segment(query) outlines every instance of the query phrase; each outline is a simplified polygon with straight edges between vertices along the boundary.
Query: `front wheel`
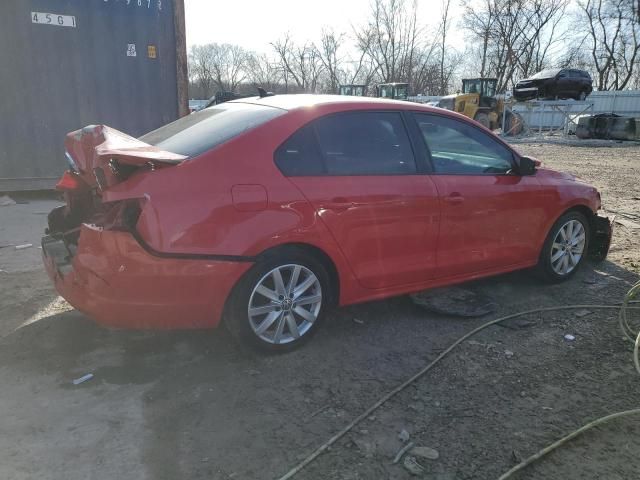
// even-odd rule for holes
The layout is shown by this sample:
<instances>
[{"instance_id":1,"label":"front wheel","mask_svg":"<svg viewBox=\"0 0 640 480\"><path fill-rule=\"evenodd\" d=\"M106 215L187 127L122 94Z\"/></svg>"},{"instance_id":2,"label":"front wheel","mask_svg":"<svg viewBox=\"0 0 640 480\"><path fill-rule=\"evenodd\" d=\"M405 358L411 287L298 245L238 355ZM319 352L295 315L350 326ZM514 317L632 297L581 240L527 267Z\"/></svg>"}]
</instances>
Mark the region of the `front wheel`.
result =
<instances>
[{"instance_id":1,"label":"front wheel","mask_svg":"<svg viewBox=\"0 0 640 480\"><path fill-rule=\"evenodd\" d=\"M328 300L328 275L322 263L313 258L298 254L290 254L260 261L242 278L232 293L225 315L225 321L232 334L242 343L264 351L279 352L288 351L301 345L309 339L320 323Z\"/></svg>"},{"instance_id":2,"label":"front wheel","mask_svg":"<svg viewBox=\"0 0 640 480\"><path fill-rule=\"evenodd\" d=\"M538 269L546 279L552 282L561 282L571 277L583 262L588 250L590 231L589 223L586 217L578 212L568 212L559 218L551 229L544 244L539 260Z\"/></svg>"}]
</instances>

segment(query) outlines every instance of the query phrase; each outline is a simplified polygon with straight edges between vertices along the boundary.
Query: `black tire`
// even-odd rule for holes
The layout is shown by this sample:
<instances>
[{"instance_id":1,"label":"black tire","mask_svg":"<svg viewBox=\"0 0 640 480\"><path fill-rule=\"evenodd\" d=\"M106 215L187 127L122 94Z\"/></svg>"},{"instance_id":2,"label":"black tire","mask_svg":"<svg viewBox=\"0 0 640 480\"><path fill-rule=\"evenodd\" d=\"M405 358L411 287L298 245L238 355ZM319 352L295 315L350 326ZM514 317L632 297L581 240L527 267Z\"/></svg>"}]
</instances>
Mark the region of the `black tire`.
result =
<instances>
[{"instance_id":1,"label":"black tire","mask_svg":"<svg viewBox=\"0 0 640 480\"><path fill-rule=\"evenodd\" d=\"M511 111L507 111L505 115L505 121L504 130L503 134L507 136L515 136L521 134L524 128L523 118L517 113Z\"/></svg>"},{"instance_id":2,"label":"black tire","mask_svg":"<svg viewBox=\"0 0 640 480\"><path fill-rule=\"evenodd\" d=\"M586 91L583 91L579 92L576 99L579 101L584 101L586 98L588 94Z\"/></svg>"},{"instance_id":3,"label":"black tire","mask_svg":"<svg viewBox=\"0 0 640 480\"><path fill-rule=\"evenodd\" d=\"M485 112L477 112L474 118L474 120L482 125L487 128L490 128L490 122L488 114Z\"/></svg>"},{"instance_id":4,"label":"black tire","mask_svg":"<svg viewBox=\"0 0 640 480\"><path fill-rule=\"evenodd\" d=\"M282 353L298 348L310 340L323 320L328 307L333 303L330 288L329 276L323 263L312 256L293 248L273 255L268 255L258 261L240 280L234 288L225 307L224 322L234 338L241 344L262 352L273 353ZM284 316L282 322L289 338L278 343L269 342L256 333L255 328L260 327L255 323L263 321L269 314L264 317L256 317L250 318L249 309L255 290L262 281L269 281L273 277L267 275L275 269L282 269L284 286L292 277L285 278L288 271L292 275L291 266L301 266L302 275L306 275L306 269L317 278L322 299L319 310L315 319L310 325L305 324L304 319L293 311L294 303L279 310L284 315L287 311L308 328L297 338L293 338L292 330ZM278 323L282 320L278 319L273 322L273 329L268 329L263 335L267 336L273 330L274 338L277 333ZM274 300L268 300L264 297L265 307L275 304ZM257 298L262 299L262 295L256 292ZM274 292L278 289L274 286Z\"/></svg>"},{"instance_id":5,"label":"black tire","mask_svg":"<svg viewBox=\"0 0 640 480\"><path fill-rule=\"evenodd\" d=\"M558 283L567 280L572 277L584 262L588 252L590 236L590 225L588 219L581 213L577 211L569 211L561 216L554 224L550 230L541 250L537 267L538 274L545 280L552 283ZM559 259L567 258L567 264L570 269L565 273L561 273L562 267L558 267L558 260L553 261L553 258L561 251L554 246L556 242L557 237L562 238L560 230L566 226L570 222L579 222L584 232L584 244L582 245L580 257L573 266L570 265L577 256L573 254L577 251L566 252Z\"/></svg>"}]
</instances>

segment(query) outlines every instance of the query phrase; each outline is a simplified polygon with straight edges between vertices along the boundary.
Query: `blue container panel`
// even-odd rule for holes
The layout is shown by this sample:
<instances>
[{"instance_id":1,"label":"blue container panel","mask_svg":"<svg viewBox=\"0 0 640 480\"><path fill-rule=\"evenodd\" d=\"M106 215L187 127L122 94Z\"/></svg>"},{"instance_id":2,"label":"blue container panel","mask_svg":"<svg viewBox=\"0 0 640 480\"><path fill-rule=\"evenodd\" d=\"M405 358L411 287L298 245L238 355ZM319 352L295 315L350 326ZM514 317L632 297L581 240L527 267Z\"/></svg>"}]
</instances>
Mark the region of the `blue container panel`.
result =
<instances>
[{"instance_id":1,"label":"blue container panel","mask_svg":"<svg viewBox=\"0 0 640 480\"><path fill-rule=\"evenodd\" d=\"M65 168L63 141L65 133L89 124L106 124L137 137L178 117L176 69L176 54L172 0L4 0L0 19L0 85L2 89L0 124L0 190L14 189L2 185L40 185L59 177Z\"/></svg>"}]
</instances>

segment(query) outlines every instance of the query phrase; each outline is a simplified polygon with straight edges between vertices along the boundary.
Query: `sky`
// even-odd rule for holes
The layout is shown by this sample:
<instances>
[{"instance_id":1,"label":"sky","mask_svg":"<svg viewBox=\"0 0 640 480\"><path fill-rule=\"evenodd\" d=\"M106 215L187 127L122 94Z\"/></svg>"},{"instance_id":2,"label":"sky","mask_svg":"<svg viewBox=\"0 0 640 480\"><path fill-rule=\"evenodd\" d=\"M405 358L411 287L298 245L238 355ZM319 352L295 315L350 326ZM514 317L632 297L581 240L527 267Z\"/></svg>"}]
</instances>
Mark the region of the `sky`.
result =
<instances>
[{"instance_id":1,"label":"sky","mask_svg":"<svg viewBox=\"0 0 640 480\"><path fill-rule=\"evenodd\" d=\"M216 43L227 43L236 44L258 53L271 53L269 43L281 38L288 31L297 42L318 41L323 27L330 26L337 32L352 33L352 25L362 25L368 17L371 0L270 0L185 0L186 31L188 47L195 44ZM441 8L441 0L418 0L418 13L420 22L427 25L438 25ZM464 39L457 25L460 12L459 0L452 0L450 9L455 17L451 27L452 33L451 44L458 49L464 49Z\"/></svg>"}]
</instances>

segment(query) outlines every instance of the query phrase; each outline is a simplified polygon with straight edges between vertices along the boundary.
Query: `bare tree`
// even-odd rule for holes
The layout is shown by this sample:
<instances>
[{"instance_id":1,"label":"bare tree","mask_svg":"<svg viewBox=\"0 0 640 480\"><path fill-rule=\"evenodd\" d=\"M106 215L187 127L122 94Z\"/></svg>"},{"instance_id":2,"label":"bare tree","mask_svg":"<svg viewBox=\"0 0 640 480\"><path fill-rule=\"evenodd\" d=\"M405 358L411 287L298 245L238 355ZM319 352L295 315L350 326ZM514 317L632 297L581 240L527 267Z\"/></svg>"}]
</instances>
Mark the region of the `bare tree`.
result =
<instances>
[{"instance_id":1,"label":"bare tree","mask_svg":"<svg viewBox=\"0 0 640 480\"><path fill-rule=\"evenodd\" d=\"M409 81L410 71L416 57L417 42L421 30L417 26L417 7L415 1L411 9L407 9L405 0L374 0L370 20L362 29L356 32L357 42L359 49L367 54L376 67L382 82Z\"/></svg>"},{"instance_id":2,"label":"bare tree","mask_svg":"<svg viewBox=\"0 0 640 480\"><path fill-rule=\"evenodd\" d=\"M214 78L216 85L220 90L231 91L235 91L238 85L246 79L246 70L248 58L247 52L241 47L237 45L223 44L211 44L211 48L213 52L213 62L212 67Z\"/></svg>"},{"instance_id":3,"label":"bare tree","mask_svg":"<svg viewBox=\"0 0 640 480\"><path fill-rule=\"evenodd\" d=\"M588 24L589 36L593 66L597 76L597 89L602 90L622 90L628 86L633 77L634 71L638 69L640 46L640 24L637 20L637 14L635 10L634 0L588 0L580 5Z\"/></svg>"},{"instance_id":4,"label":"bare tree","mask_svg":"<svg viewBox=\"0 0 640 480\"><path fill-rule=\"evenodd\" d=\"M193 46L189 56L189 68L192 79L200 87L204 94L210 96L216 91L235 91L240 84L246 79L246 70L249 54L241 47L236 45L212 43L198 46Z\"/></svg>"},{"instance_id":5,"label":"bare tree","mask_svg":"<svg viewBox=\"0 0 640 480\"><path fill-rule=\"evenodd\" d=\"M260 55L252 54L248 56L247 65L247 70L248 80L255 86L259 86L268 91L279 92L282 81L282 77L280 68L278 63L270 58L265 54Z\"/></svg>"},{"instance_id":6,"label":"bare tree","mask_svg":"<svg viewBox=\"0 0 640 480\"><path fill-rule=\"evenodd\" d=\"M495 9L489 8L490 3L486 1L482 8L470 2L470 0L464 0L463 27L470 33L473 40L476 38L480 40L480 63L479 74L481 78L487 76L488 59L490 44L494 36L494 27L496 20L495 13Z\"/></svg>"},{"instance_id":7,"label":"bare tree","mask_svg":"<svg viewBox=\"0 0 640 480\"><path fill-rule=\"evenodd\" d=\"M549 53L552 47L561 40L558 31L568 4L568 0L530 0L527 4L525 15L521 22L522 34L521 41L518 47L519 51L516 60L521 75L526 77L545 68L549 59Z\"/></svg>"},{"instance_id":8,"label":"bare tree","mask_svg":"<svg viewBox=\"0 0 640 480\"><path fill-rule=\"evenodd\" d=\"M281 39L271 44L275 51L287 92L291 84L296 91L305 92L317 92L320 76L324 68L317 49L311 44L306 43L301 45L296 45L288 34Z\"/></svg>"},{"instance_id":9,"label":"bare tree","mask_svg":"<svg viewBox=\"0 0 640 480\"><path fill-rule=\"evenodd\" d=\"M443 0L442 5L442 12L439 30L441 39L440 46L440 82L439 95L445 95L448 91L448 86L451 72L448 69L445 75L445 65L447 53L447 45L446 43L447 35L450 23L449 11L450 5L450 0Z\"/></svg>"},{"instance_id":10,"label":"bare tree","mask_svg":"<svg viewBox=\"0 0 640 480\"><path fill-rule=\"evenodd\" d=\"M213 76L211 68L212 59L210 50L203 45L202 46L194 45L191 49L188 56L188 63L189 79L191 84L196 87L198 97L204 98L208 98L213 95Z\"/></svg>"},{"instance_id":11,"label":"bare tree","mask_svg":"<svg viewBox=\"0 0 640 480\"><path fill-rule=\"evenodd\" d=\"M322 31L319 45L314 45L318 57L323 66L325 75L327 79L325 90L331 93L337 93L340 83L341 72L343 60L340 55L339 50L345 39L345 33L336 34L332 29L326 29Z\"/></svg>"},{"instance_id":12,"label":"bare tree","mask_svg":"<svg viewBox=\"0 0 640 480\"><path fill-rule=\"evenodd\" d=\"M436 54L438 43L429 43L430 36L423 27L419 26L417 20L417 4L416 0L409 3L405 0L373 0L370 17L364 26L355 30L356 44L363 57L371 62L375 73L372 78L381 82L408 82L413 92L436 92L441 90L442 82L436 79L438 70L438 61Z\"/></svg>"},{"instance_id":13,"label":"bare tree","mask_svg":"<svg viewBox=\"0 0 640 480\"><path fill-rule=\"evenodd\" d=\"M514 83L518 76L527 76L535 71L543 69L549 63L551 50L558 42L563 32L559 32L562 16L567 6L568 0L483 0L480 4L471 0L463 0L465 16L463 24L471 39L479 41L481 59L479 68L481 77L494 76L498 79L498 91L504 90Z\"/></svg>"}]
</instances>

